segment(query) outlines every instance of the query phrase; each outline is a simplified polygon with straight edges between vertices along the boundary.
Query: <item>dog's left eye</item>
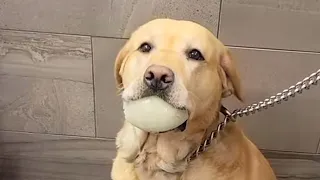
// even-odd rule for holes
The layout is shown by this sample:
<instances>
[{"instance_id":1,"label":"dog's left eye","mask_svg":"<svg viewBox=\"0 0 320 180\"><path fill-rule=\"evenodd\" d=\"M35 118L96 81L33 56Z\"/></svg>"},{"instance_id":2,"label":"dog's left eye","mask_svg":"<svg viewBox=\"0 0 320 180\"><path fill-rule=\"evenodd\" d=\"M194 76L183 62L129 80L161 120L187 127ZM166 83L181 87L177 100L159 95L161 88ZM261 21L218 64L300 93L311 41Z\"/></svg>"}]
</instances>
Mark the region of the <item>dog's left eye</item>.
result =
<instances>
[{"instance_id":1,"label":"dog's left eye","mask_svg":"<svg viewBox=\"0 0 320 180\"><path fill-rule=\"evenodd\" d=\"M189 51L187 55L188 55L188 58L195 60L199 60L200 61L204 60L204 58L200 51L196 49L193 49Z\"/></svg>"},{"instance_id":2,"label":"dog's left eye","mask_svg":"<svg viewBox=\"0 0 320 180\"><path fill-rule=\"evenodd\" d=\"M147 53L151 51L152 49L152 45L146 42L144 43L142 43L139 48L139 52L140 51L144 53Z\"/></svg>"}]
</instances>

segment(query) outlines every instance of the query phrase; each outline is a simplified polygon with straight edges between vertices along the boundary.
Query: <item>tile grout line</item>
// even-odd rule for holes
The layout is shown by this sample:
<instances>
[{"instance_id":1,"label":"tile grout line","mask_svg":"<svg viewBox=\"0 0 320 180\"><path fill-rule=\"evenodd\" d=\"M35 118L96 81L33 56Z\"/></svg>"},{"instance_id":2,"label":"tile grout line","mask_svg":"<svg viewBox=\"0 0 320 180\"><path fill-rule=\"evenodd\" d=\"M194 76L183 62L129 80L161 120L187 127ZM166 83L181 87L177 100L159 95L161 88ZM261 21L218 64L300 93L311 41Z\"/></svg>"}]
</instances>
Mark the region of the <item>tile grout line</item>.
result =
<instances>
[{"instance_id":1,"label":"tile grout line","mask_svg":"<svg viewBox=\"0 0 320 180\"><path fill-rule=\"evenodd\" d=\"M58 136L67 137L72 138L70 137L77 138L87 139L94 140L104 140L113 141L116 139L114 138L99 137L87 136L78 135L62 134L47 133L31 132L23 131L7 130L0 129L0 133L3 132L17 133L22 134L38 135L53 136Z\"/></svg>"},{"instance_id":2,"label":"tile grout line","mask_svg":"<svg viewBox=\"0 0 320 180\"><path fill-rule=\"evenodd\" d=\"M260 151L264 153L279 153L290 154L294 154L309 155L315 155L315 153L309 152L301 152L297 151L285 150L279 150L271 149L259 148Z\"/></svg>"},{"instance_id":3,"label":"tile grout line","mask_svg":"<svg viewBox=\"0 0 320 180\"><path fill-rule=\"evenodd\" d=\"M96 95L95 91L96 93L95 84L95 77L94 73L95 75L94 64L94 54L93 43L93 39L90 35L91 48L92 64L91 70L92 69L91 75L92 75L93 92L93 102L94 118L94 132L95 130L94 136L97 137L97 125L96 108Z\"/></svg>"},{"instance_id":4,"label":"tile grout line","mask_svg":"<svg viewBox=\"0 0 320 180\"><path fill-rule=\"evenodd\" d=\"M220 30L221 19L222 7L223 0L220 0L219 13L218 17L217 32L216 31L217 35L217 38L219 38Z\"/></svg>"},{"instance_id":5,"label":"tile grout line","mask_svg":"<svg viewBox=\"0 0 320 180\"><path fill-rule=\"evenodd\" d=\"M94 38L116 39L122 40L127 40L130 38L105 36L85 35L81 34L66 33L52 32L44 31L26 30L12 29L4 28L0 28L0 30L13 31L30 33L49 34L65 35L74 36L78 36ZM273 51L286 52L303 53L316 54L320 54L320 51L316 51L298 50L282 49L272 48L256 47L246 46L236 45L224 44L227 46L233 48L259 50ZM217 37L218 37L220 29L220 25L221 21L218 25ZM222 0L221 1L222 3Z\"/></svg>"},{"instance_id":6,"label":"tile grout line","mask_svg":"<svg viewBox=\"0 0 320 180\"><path fill-rule=\"evenodd\" d=\"M316 151L316 153L320 153L320 136L319 138L318 145Z\"/></svg>"},{"instance_id":7,"label":"tile grout line","mask_svg":"<svg viewBox=\"0 0 320 180\"><path fill-rule=\"evenodd\" d=\"M68 79L58 78L42 77L31 75L18 75L14 74L4 73L3 74L1 73L0 75L3 76L19 77L28 78L40 79L51 80L67 81L71 82L80 83L91 85L93 83L84 81L78 80Z\"/></svg>"},{"instance_id":8,"label":"tile grout line","mask_svg":"<svg viewBox=\"0 0 320 180\"><path fill-rule=\"evenodd\" d=\"M44 31L30 30L18 29L4 28L0 28L0 30L9 31L13 31L22 32L31 33L48 34L63 35L74 36L91 37L103 38L112 39L129 39L125 37L121 37L105 36L98 35L82 34L70 33L56 32Z\"/></svg>"},{"instance_id":9,"label":"tile grout line","mask_svg":"<svg viewBox=\"0 0 320 180\"><path fill-rule=\"evenodd\" d=\"M55 136L72 137L76 137L85 139L100 140L104 140L113 141L116 139L114 138L97 137L87 136L72 135L64 134L50 134L34 132L19 131L5 130L0 130L0 133L3 132L19 133L24 134L42 135ZM291 153L295 154L312 155L317 155L313 153L308 153L293 151L274 150L264 149L260 149L258 150L264 151L268 153Z\"/></svg>"},{"instance_id":10,"label":"tile grout line","mask_svg":"<svg viewBox=\"0 0 320 180\"><path fill-rule=\"evenodd\" d=\"M242 46L238 46L225 44L225 46L230 47L228 48L241 49L253 50L262 51L268 51L283 52L292 53L309 54L313 54L318 55L320 54L320 50L318 53L318 51L314 51L298 50L283 49L269 48L258 47Z\"/></svg>"},{"instance_id":11,"label":"tile grout line","mask_svg":"<svg viewBox=\"0 0 320 180\"><path fill-rule=\"evenodd\" d=\"M91 37L96 38L112 39L119 40L127 40L130 38L124 37L117 37L109 36L105 36L91 35Z\"/></svg>"},{"instance_id":12,"label":"tile grout line","mask_svg":"<svg viewBox=\"0 0 320 180\"><path fill-rule=\"evenodd\" d=\"M66 35L75 36L91 37L89 36L91 35L82 34L70 33L54 32L47 31L31 30L20 29L8 28L0 28L0 30L11 31L23 32L30 33L48 34Z\"/></svg>"}]
</instances>

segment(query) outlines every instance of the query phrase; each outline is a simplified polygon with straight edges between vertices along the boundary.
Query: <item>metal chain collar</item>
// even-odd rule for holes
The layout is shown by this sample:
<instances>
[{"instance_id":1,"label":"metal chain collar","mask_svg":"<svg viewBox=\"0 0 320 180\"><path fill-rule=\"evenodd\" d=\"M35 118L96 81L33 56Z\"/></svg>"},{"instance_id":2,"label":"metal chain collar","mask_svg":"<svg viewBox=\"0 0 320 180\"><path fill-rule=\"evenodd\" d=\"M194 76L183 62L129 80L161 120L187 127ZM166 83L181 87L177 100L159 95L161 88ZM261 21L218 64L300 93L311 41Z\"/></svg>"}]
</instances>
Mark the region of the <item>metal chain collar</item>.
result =
<instances>
[{"instance_id":1,"label":"metal chain collar","mask_svg":"<svg viewBox=\"0 0 320 180\"><path fill-rule=\"evenodd\" d=\"M268 107L272 107L276 104L280 104L282 101L286 101L291 97L295 97L296 93L301 94L304 90L308 90L313 85L317 85L317 84L320 79L320 69L318 69L318 70L307 77L301 81L277 94L272 96L269 98L256 104L252 104L244 108L237 109L232 112L228 111L224 106L221 106L221 108L220 112L225 116L223 121L218 124L215 130L211 132L209 137L206 139L204 141L197 149L188 159L188 161L189 161L197 157L200 153L205 151L212 143L216 138L220 132L224 129L227 124L231 121L235 122L237 117L241 117L245 115L248 116L252 114L254 114L258 111L259 112L264 109L268 109Z\"/></svg>"}]
</instances>

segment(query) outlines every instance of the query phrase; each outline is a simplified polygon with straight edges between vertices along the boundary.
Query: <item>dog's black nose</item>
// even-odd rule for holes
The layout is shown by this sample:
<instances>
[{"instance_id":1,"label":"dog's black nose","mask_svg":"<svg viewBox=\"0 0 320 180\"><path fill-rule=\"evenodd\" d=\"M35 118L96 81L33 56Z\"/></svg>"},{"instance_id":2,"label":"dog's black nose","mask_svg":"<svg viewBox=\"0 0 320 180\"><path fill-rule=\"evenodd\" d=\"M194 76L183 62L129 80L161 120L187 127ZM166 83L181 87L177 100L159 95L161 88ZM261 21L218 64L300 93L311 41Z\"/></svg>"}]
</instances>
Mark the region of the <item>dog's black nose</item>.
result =
<instances>
[{"instance_id":1,"label":"dog's black nose","mask_svg":"<svg viewBox=\"0 0 320 180\"><path fill-rule=\"evenodd\" d=\"M174 81L174 74L172 70L164 66L156 65L150 65L152 66L148 67L144 75L144 81L149 88L153 90L164 90L168 88Z\"/></svg>"}]
</instances>

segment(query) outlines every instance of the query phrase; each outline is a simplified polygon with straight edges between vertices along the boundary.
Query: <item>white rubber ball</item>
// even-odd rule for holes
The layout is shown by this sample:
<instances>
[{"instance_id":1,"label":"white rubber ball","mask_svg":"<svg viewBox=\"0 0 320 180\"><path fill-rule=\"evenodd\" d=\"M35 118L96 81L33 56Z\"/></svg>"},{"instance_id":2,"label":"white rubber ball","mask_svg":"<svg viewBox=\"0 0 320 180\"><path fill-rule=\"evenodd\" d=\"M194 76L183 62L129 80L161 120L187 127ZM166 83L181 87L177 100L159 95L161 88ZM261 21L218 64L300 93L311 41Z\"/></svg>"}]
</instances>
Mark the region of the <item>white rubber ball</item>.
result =
<instances>
[{"instance_id":1,"label":"white rubber ball","mask_svg":"<svg viewBox=\"0 0 320 180\"><path fill-rule=\"evenodd\" d=\"M159 132L163 132L171 130L178 127L185 122L188 118L188 114L187 110L182 110L174 108L174 107L160 98L156 96L151 96L147 97L134 101L124 102L123 103L124 112L126 121L139 128L145 131L154 133Z\"/></svg>"}]
</instances>

